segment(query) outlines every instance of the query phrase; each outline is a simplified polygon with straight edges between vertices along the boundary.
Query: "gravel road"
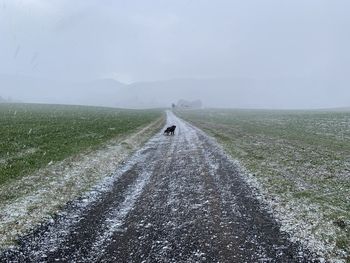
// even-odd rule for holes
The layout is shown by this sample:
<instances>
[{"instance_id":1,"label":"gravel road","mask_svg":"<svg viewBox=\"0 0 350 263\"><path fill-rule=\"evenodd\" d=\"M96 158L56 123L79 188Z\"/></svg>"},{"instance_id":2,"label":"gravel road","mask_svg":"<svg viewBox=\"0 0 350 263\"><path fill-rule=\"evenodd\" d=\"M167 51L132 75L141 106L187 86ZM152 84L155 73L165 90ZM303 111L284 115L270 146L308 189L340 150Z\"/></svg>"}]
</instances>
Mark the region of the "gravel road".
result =
<instances>
[{"instance_id":1,"label":"gravel road","mask_svg":"<svg viewBox=\"0 0 350 263\"><path fill-rule=\"evenodd\" d=\"M279 225L254 196L235 163L226 155L216 143L202 132L183 121L167 111L167 125L177 125L175 136L164 136L160 131L113 174L95 187L90 193L68 204L59 215L38 227L35 231L19 240L19 245L3 253L0 262L241 262L312 262L309 253L296 244L288 241L288 235L279 231Z\"/></svg>"}]
</instances>

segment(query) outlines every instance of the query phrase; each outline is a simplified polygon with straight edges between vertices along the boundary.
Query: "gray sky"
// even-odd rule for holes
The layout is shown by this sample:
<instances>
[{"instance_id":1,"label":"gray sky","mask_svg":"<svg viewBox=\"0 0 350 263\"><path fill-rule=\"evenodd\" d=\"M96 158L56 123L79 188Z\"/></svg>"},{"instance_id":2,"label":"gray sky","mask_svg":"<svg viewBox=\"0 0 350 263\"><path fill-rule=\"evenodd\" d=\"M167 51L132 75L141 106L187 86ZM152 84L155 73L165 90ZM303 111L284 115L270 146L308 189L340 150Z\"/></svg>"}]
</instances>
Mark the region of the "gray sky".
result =
<instances>
[{"instance_id":1,"label":"gray sky","mask_svg":"<svg viewBox=\"0 0 350 263\"><path fill-rule=\"evenodd\" d=\"M170 0L148 1L76 0L2 0L0 6L0 51L0 72L5 73L52 78L76 79L81 80L105 77L110 77L129 82L177 78L238 77L323 77L345 77L350 65L350 53L348 49L350 45L350 0L249 0L245 1L226 0Z\"/></svg>"},{"instance_id":2,"label":"gray sky","mask_svg":"<svg viewBox=\"0 0 350 263\"><path fill-rule=\"evenodd\" d=\"M350 66L350 0L175 0L47 0L0 0L0 74L22 75L50 79L83 81L101 78L112 78L126 83L184 78L251 78L256 80L297 78L312 81L334 81L346 90L350 89L348 73Z\"/></svg>"}]
</instances>

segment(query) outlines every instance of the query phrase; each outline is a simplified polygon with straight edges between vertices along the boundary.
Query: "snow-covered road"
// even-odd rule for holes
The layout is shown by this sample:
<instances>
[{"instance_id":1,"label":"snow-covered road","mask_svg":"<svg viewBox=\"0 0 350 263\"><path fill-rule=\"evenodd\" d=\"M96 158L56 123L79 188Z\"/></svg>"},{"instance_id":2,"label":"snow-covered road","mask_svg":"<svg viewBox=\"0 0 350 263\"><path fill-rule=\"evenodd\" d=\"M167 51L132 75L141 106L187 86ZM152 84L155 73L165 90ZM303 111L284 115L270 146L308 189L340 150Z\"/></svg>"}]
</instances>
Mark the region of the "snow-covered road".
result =
<instances>
[{"instance_id":1,"label":"snow-covered road","mask_svg":"<svg viewBox=\"0 0 350 263\"><path fill-rule=\"evenodd\" d=\"M160 130L143 148L138 151L110 177L99 184L89 194L70 203L55 220L45 223L31 234L20 239L19 246L6 252L0 257L0 261L17 262L309 262L309 254L296 244L289 242L286 235L280 232L278 224L257 200L235 164L221 149L216 143L202 132L178 118L172 112L167 112L167 125L177 125L175 136L164 136Z\"/></svg>"}]
</instances>

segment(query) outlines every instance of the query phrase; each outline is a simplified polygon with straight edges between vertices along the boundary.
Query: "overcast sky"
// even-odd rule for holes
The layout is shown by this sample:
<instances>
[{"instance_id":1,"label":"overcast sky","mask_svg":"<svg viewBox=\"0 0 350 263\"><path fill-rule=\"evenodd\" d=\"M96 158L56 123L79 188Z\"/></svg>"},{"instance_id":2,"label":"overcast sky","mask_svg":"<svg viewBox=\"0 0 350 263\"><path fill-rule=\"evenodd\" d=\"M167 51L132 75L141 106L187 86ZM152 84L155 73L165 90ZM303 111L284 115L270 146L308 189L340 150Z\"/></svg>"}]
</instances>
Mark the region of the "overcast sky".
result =
<instances>
[{"instance_id":1,"label":"overcast sky","mask_svg":"<svg viewBox=\"0 0 350 263\"><path fill-rule=\"evenodd\" d=\"M350 66L350 0L344 0L211 0L154 0L140 1L126 0L0 0L0 73L42 77L53 79L84 80L99 78L113 78L125 82L129 82L183 78L234 78L238 77L261 78L277 78L281 77L346 79Z\"/></svg>"}]
</instances>

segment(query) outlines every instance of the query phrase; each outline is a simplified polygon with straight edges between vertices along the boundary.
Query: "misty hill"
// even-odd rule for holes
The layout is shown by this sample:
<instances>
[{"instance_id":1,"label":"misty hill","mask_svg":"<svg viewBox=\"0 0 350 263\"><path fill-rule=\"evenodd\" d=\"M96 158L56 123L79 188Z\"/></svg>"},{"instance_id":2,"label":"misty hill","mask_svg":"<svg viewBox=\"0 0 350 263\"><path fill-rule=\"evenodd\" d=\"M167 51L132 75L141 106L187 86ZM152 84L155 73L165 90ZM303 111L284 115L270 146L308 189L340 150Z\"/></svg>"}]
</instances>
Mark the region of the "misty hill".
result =
<instances>
[{"instance_id":1,"label":"misty hill","mask_svg":"<svg viewBox=\"0 0 350 263\"><path fill-rule=\"evenodd\" d=\"M0 94L4 97L14 97L24 102L41 103L73 104L104 106L117 106L116 101L124 84L121 83L114 80L104 79L87 82L73 82L56 80L40 79L22 76L18 76L0 75Z\"/></svg>"},{"instance_id":2,"label":"misty hill","mask_svg":"<svg viewBox=\"0 0 350 263\"><path fill-rule=\"evenodd\" d=\"M312 108L349 107L350 91L346 94L339 91L345 89L336 83L324 80L312 81L300 78L288 79L279 78L273 79L253 79L247 78L225 79L179 79L149 82L141 82L130 84L124 84L112 79L102 79L86 82L56 81L19 76L0 75L0 93L2 97L13 97L24 102L92 105L133 108L167 107L181 99L192 101L201 100L205 107L257 108Z\"/></svg>"},{"instance_id":3,"label":"misty hill","mask_svg":"<svg viewBox=\"0 0 350 263\"><path fill-rule=\"evenodd\" d=\"M340 107L349 106L350 96L350 89L347 95L342 92L343 88L334 83L322 80L316 81L312 81L305 79L261 79L238 78L234 79L182 79L152 82L136 83L128 86L129 93L149 101L153 99L158 103L164 103L168 105L181 99L185 99L190 101L197 100L201 100L205 107L258 108L317 108Z\"/></svg>"},{"instance_id":4,"label":"misty hill","mask_svg":"<svg viewBox=\"0 0 350 263\"><path fill-rule=\"evenodd\" d=\"M0 103L9 103L20 102L16 100L14 100L10 97L6 99L0 96Z\"/></svg>"}]
</instances>

